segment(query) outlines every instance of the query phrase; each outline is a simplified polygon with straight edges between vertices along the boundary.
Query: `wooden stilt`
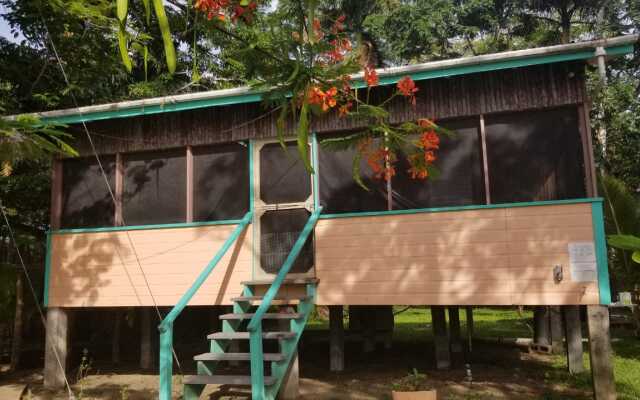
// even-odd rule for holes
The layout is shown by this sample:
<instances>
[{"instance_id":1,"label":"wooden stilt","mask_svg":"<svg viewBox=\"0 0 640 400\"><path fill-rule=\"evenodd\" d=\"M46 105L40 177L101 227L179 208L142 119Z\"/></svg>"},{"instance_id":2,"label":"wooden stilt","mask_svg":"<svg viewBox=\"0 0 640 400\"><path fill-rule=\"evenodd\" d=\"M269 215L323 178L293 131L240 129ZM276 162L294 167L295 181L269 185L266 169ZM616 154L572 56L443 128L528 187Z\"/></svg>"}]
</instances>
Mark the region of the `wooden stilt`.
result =
<instances>
[{"instance_id":1,"label":"wooden stilt","mask_svg":"<svg viewBox=\"0 0 640 400\"><path fill-rule=\"evenodd\" d=\"M389 350L392 348L393 340L393 332L395 323L394 319L393 308L392 306L382 306L380 308L378 317L380 324L380 329L383 335L383 343L385 350Z\"/></svg>"},{"instance_id":2,"label":"wooden stilt","mask_svg":"<svg viewBox=\"0 0 640 400\"><path fill-rule=\"evenodd\" d=\"M565 330L564 330L562 314L560 306L549 306L550 324L551 338L552 346L552 350L554 354L560 354L564 353L565 349L564 344L564 336Z\"/></svg>"},{"instance_id":3,"label":"wooden stilt","mask_svg":"<svg viewBox=\"0 0 640 400\"><path fill-rule=\"evenodd\" d=\"M462 352L461 330L460 326L459 307L455 306L450 306L452 307L448 307L449 321L450 340L451 352L456 353Z\"/></svg>"},{"instance_id":4,"label":"wooden stilt","mask_svg":"<svg viewBox=\"0 0 640 400\"><path fill-rule=\"evenodd\" d=\"M113 314L113 320L112 345L112 364L120 364L120 342L121 332L122 314L122 310L116 309Z\"/></svg>"},{"instance_id":5,"label":"wooden stilt","mask_svg":"<svg viewBox=\"0 0 640 400\"><path fill-rule=\"evenodd\" d=\"M435 352L436 364L436 369L448 369L451 365L451 358L449 346L449 341L447 331L445 309L443 306L432 306L431 308L433 328Z\"/></svg>"},{"instance_id":6,"label":"wooden stilt","mask_svg":"<svg viewBox=\"0 0 640 400\"><path fill-rule=\"evenodd\" d=\"M549 312L548 307L544 306L539 306L534 309L534 343L540 345L547 346L551 346L551 337L549 316Z\"/></svg>"},{"instance_id":7,"label":"wooden stilt","mask_svg":"<svg viewBox=\"0 0 640 400\"><path fill-rule=\"evenodd\" d=\"M284 400L293 400L299 398L299 371L298 354L296 350L288 369L287 374L284 379L277 399Z\"/></svg>"},{"instance_id":8,"label":"wooden stilt","mask_svg":"<svg viewBox=\"0 0 640 400\"><path fill-rule=\"evenodd\" d=\"M473 308L473 307L468 305L465 309L466 313L466 327L468 351L471 352L472 350L472 344L474 332Z\"/></svg>"},{"instance_id":9,"label":"wooden stilt","mask_svg":"<svg viewBox=\"0 0 640 400\"><path fill-rule=\"evenodd\" d=\"M597 400L616 400L616 393L612 360L612 353L609 330L609 311L606 306L596 305L589 305L587 309L589 340L591 371L594 390L594 398Z\"/></svg>"},{"instance_id":10,"label":"wooden stilt","mask_svg":"<svg viewBox=\"0 0 640 400\"><path fill-rule=\"evenodd\" d=\"M342 372L344 369L344 336L343 313L343 306L329 306L330 328L330 371L335 372Z\"/></svg>"},{"instance_id":11,"label":"wooden stilt","mask_svg":"<svg viewBox=\"0 0 640 400\"><path fill-rule=\"evenodd\" d=\"M563 312L566 332L567 358L568 369L571 374L579 373L584 371L583 355L582 334L580 315L580 306L563 306Z\"/></svg>"},{"instance_id":12,"label":"wooden stilt","mask_svg":"<svg viewBox=\"0 0 640 400\"><path fill-rule=\"evenodd\" d=\"M375 351L376 345L376 311L375 307L369 307L360 309L360 319L362 323L363 328L363 349L364 353L371 353Z\"/></svg>"},{"instance_id":13,"label":"wooden stilt","mask_svg":"<svg viewBox=\"0 0 640 400\"><path fill-rule=\"evenodd\" d=\"M65 375L67 364L69 330L69 324L68 311L61 308L52 307L47 310L47 318L45 356L44 375L44 386L47 388L58 389L65 386Z\"/></svg>"},{"instance_id":14,"label":"wooden stilt","mask_svg":"<svg viewBox=\"0 0 640 400\"><path fill-rule=\"evenodd\" d=\"M147 370L152 368L152 354L151 331L151 309L147 307L140 308L140 368Z\"/></svg>"}]
</instances>

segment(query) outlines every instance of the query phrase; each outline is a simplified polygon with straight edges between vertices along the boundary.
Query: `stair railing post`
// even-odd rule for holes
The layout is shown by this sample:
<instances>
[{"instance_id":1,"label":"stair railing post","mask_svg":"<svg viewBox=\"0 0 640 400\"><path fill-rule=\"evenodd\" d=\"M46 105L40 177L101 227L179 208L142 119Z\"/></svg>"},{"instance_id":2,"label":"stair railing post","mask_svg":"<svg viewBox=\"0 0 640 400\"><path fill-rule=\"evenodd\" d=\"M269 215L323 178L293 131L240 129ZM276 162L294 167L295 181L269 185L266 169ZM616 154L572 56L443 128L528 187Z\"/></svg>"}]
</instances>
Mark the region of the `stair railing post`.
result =
<instances>
[{"instance_id":1,"label":"stair railing post","mask_svg":"<svg viewBox=\"0 0 640 400\"><path fill-rule=\"evenodd\" d=\"M172 349L173 337L173 324L170 322L164 324L159 327L160 331L160 344L159 367L160 376L159 377L160 381L159 386L159 400L171 400L172 396L172 373L173 353Z\"/></svg>"},{"instance_id":2,"label":"stair railing post","mask_svg":"<svg viewBox=\"0 0 640 400\"><path fill-rule=\"evenodd\" d=\"M262 321L260 321L254 329L250 331L250 357L252 400L264 400L265 395L264 378L263 350L262 341Z\"/></svg>"}]
</instances>

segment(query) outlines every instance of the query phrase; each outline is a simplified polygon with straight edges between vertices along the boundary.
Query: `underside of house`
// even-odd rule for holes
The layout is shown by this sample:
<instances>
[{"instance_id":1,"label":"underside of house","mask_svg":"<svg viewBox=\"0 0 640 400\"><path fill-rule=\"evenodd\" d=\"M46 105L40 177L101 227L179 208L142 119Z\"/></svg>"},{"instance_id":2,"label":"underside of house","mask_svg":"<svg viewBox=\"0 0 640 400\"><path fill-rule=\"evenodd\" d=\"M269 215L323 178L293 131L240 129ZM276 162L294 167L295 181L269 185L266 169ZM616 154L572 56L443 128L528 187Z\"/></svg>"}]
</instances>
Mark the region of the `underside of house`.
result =
<instances>
[{"instance_id":1,"label":"underside of house","mask_svg":"<svg viewBox=\"0 0 640 400\"><path fill-rule=\"evenodd\" d=\"M602 200L597 198L588 102L585 92L585 65L596 58L630 53L635 36L430 63L380 71L381 85L373 94L383 97L402 76L410 75L419 87L415 108L398 98L390 107L393 124L427 117L456 133L442 141L437 163L441 175L427 181L412 179L401 156L396 174L389 182L377 179L363 160L361 169L366 191L352 177L354 150L327 150L322 141L364 128L356 121L331 115L314 120L308 148L314 171L311 175L297 156L295 138L277 142L276 113L260 104L260 95L244 88L44 113L45 120L69 124L81 157L55 160L44 302L49 309L49 329L58 330L73 309L108 307L173 307L160 326L160 398L171 397L173 325L184 306L232 306L232 312L221 315L221 331L209 334L210 352L197 356L198 375L183 377L185 399L196 399L206 384L251 385L254 399L275 399L296 360L296 347L315 304L343 314L340 306L425 305L444 313L444 307L487 305L572 306L586 305L594 310L589 320L601 343L609 341L604 312L611 299L604 232ZM216 375L216 364L225 361L247 361L251 371L245 376ZM64 352L66 339L48 339L48 345ZM263 341L279 341L277 352L263 352ZM249 340L249 352L239 353L233 342ZM52 383L57 369L48 354Z\"/></svg>"}]
</instances>

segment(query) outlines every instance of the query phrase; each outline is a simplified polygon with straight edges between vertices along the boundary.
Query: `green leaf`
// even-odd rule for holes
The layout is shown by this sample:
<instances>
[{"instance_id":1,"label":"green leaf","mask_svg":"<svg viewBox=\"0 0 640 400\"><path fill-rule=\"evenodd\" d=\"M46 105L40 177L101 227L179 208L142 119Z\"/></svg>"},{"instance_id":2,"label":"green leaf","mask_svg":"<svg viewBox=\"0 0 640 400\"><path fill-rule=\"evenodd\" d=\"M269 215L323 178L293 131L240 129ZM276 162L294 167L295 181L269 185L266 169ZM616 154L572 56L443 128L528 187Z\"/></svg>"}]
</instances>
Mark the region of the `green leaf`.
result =
<instances>
[{"instance_id":1,"label":"green leaf","mask_svg":"<svg viewBox=\"0 0 640 400\"><path fill-rule=\"evenodd\" d=\"M145 83L148 79L148 46L146 45L144 45L143 52L144 71Z\"/></svg>"},{"instance_id":2,"label":"green leaf","mask_svg":"<svg viewBox=\"0 0 640 400\"><path fill-rule=\"evenodd\" d=\"M302 105L300 112L298 127L297 144L298 151L301 158L305 167L309 173L313 174L314 172L313 168L310 161L309 154L308 144L309 138L309 111L308 104L305 100Z\"/></svg>"},{"instance_id":3,"label":"green leaf","mask_svg":"<svg viewBox=\"0 0 640 400\"><path fill-rule=\"evenodd\" d=\"M285 136L286 119L288 115L288 102L286 99L282 104L282 108L280 112L279 116L276 122L277 137L279 142L284 150L286 151L286 147L284 138Z\"/></svg>"},{"instance_id":4,"label":"green leaf","mask_svg":"<svg viewBox=\"0 0 640 400\"><path fill-rule=\"evenodd\" d=\"M640 264L640 250L637 250L632 253L632 260L637 263Z\"/></svg>"},{"instance_id":5,"label":"green leaf","mask_svg":"<svg viewBox=\"0 0 640 400\"><path fill-rule=\"evenodd\" d=\"M638 251L640 250L640 238L632 235L610 235L608 238L608 243L612 246L621 249L625 250Z\"/></svg>"},{"instance_id":6,"label":"green leaf","mask_svg":"<svg viewBox=\"0 0 640 400\"><path fill-rule=\"evenodd\" d=\"M117 34L118 36L118 42L120 54L124 65L126 69L129 74L132 70L132 63L128 53L127 38L126 31L123 24L120 24L119 29Z\"/></svg>"},{"instance_id":7,"label":"green leaf","mask_svg":"<svg viewBox=\"0 0 640 400\"><path fill-rule=\"evenodd\" d=\"M146 24L149 25L150 25L151 16L151 12L149 0L142 0L143 5L145 12Z\"/></svg>"},{"instance_id":8,"label":"green leaf","mask_svg":"<svg viewBox=\"0 0 640 400\"><path fill-rule=\"evenodd\" d=\"M362 188L367 191L370 191L368 187L366 186L362 180L360 170L360 165L362 157L362 154L358 151L357 151L354 156L352 164L352 176L355 182Z\"/></svg>"},{"instance_id":9,"label":"green leaf","mask_svg":"<svg viewBox=\"0 0 640 400\"><path fill-rule=\"evenodd\" d=\"M176 54L171 35L170 25L163 5L163 0L153 0L154 10L156 14L164 45L165 55L169 73L173 74L176 69Z\"/></svg>"},{"instance_id":10,"label":"green leaf","mask_svg":"<svg viewBox=\"0 0 640 400\"><path fill-rule=\"evenodd\" d=\"M121 25L124 25L126 21L128 12L128 0L116 0L116 9L117 17Z\"/></svg>"}]
</instances>

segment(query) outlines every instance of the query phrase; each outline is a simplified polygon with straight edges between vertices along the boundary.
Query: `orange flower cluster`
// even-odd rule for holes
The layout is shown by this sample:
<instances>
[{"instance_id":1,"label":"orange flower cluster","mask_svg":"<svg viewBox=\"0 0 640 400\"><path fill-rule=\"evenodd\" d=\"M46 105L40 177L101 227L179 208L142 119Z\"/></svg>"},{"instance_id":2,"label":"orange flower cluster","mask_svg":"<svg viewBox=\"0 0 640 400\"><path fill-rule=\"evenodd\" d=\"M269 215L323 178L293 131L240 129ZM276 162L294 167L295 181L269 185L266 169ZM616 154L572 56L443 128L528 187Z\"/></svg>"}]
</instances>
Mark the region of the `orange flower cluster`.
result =
<instances>
[{"instance_id":1,"label":"orange flower cluster","mask_svg":"<svg viewBox=\"0 0 640 400\"><path fill-rule=\"evenodd\" d=\"M194 7L201 12L205 13L210 21L214 17L219 20L224 21L229 12L228 8L232 5L230 0L196 0ZM253 14L257 7L256 1L251 1L246 7L236 3L233 7L231 19L234 23L239 19L243 20L246 23L251 23L253 19Z\"/></svg>"},{"instance_id":2,"label":"orange flower cluster","mask_svg":"<svg viewBox=\"0 0 640 400\"><path fill-rule=\"evenodd\" d=\"M340 15L333 24L331 32L335 35L336 34L343 31L345 27L344 24L345 19L346 21L346 16L344 15Z\"/></svg>"},{"instance_id":3,"label":"orange flower cluster","mask_svg":"<svg viewBox=\"0 0 640 400\"><path fill-rule=\"evenodd\" d=\"M391 179L391 177L395 176L396 172L394 165L397 160L396 154L394 152L384 148L379 148L367 154L367 163L374 173L374 177L378 179L383 179L387 181Z\"/></svg>"},{"instance_id":4,"label":"orange flower cluster","mask_svg":"<svg viewBox=\"0 0 640 400\"><path fill-rule=\"evenodd\" d=\"M323 111L327 111L327 110L336 106L337 102L336 98L337 92L337 88L334 86L325 91L314 85L310 90L308 94L308 100L309 104L320 105Z\"/></svg>"},{"instance_id":5,"label":"orange flower cluster","mask_svg":"<svg viewBox=\"0 0 640 400\"><path fill-rule=\"evenodd\" d=\"M224 9L229 6L229 0L197 0L195 4L195 8L200 11L206 14L208 19L210 20L214 17L221 20L225 19Z\"/></svg>"},{"instance_id":6,"label":"orange flower cluster","mask_svg":"<svg viewBox=\"0 0 640 400\"><path fill-rule=\"evenodd\" d=\"M436 161L437 157L434 151L440 148L440 138L435 130L436 124L432 121L428 119L418 119L418 124L421 128L425 129L416 144L421 150L420 152L410 155L409 160L411 167L408 171L413 179L426 179L429 174L428 167Z\"/></svg>"},{"instance_id":7,"label":"orange flower cluster","mask_svg":"<svg viewBox=\"0 0 640 400\"><path fill-rule=\"evenodd\" d=\"M364 67L364 79L367 85L370 87L378 85L379 81L379 78L376 71L373 66L369 65L368 65Z\"/></svg>"},{"instance_id":8,"label":"orange flower cluster","mask_svg":"<svg viewBox=\"0 0 640 400\"><path fill-rule=\"evenodd\" d=\"M339 107L339 117L343 117L347 116L353 106L353 102L349 101L348 102L344 104Z\"/></svg>"},{"instance_id":9,"label":"orange flower cluster","mask_svg":"<svg viewBox=\"0 0 640 400\"><path fill-rule=\"evenodd\" d=\"M350 41L346 38L338 38L329 42L334 48L325 54L331 63L336 63L340 62L344 60L345 56L348 52L352 51L352 46Z\"/></svg>"},{"instance_id":10,"label":"orange flower cluster","mask_svg":"<svg viewBox=\"0 0 640 400\"><path fill-rule=\"evenodd\" d=\"M414 107L416 104L416 100L415 93L419 91L414 82L408 75L400 80L397 84L397 89L403 96L408 97L410 102Z\"/></svg>"}]
</instances>

